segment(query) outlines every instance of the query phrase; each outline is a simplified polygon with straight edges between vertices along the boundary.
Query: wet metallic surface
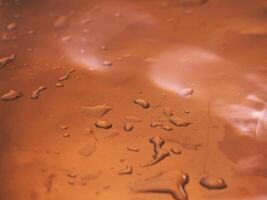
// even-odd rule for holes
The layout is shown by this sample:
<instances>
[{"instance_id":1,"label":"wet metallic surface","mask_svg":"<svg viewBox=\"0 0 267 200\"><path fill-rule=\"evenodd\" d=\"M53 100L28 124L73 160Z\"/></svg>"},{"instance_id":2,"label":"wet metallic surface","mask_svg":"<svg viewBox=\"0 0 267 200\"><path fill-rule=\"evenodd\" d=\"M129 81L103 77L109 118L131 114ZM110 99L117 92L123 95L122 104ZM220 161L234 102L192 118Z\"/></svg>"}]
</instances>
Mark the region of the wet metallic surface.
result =
<instances>
[{"instance_id":1,"label":"wet metallic surface","mask_svg":"<svg viewBox=\"0 0 267 200\"><path fill-rule=\"evenodd\" d=\"M129 187L133 182L166 171L181 170L190 176L190 180L185 189L189 199L208 200L267 200L267 94L267 2L263 0L145 0L141 1L129 0L45 0L0 0L0 97L12 90L17 91L21 96L7 101L0 100L0 199L18 200L125 199L133 200L160 199L172 199L171 196L155 193L144 194L131 191ZM154 165L147 167L140 167L140 163L152 159L153 151L148 140L153 137L164 138L166 150L178 148L182 153L178 155L171 155ZM222 177L227 183L227 189L213 191L207 190L199 184L199 180L206 176ZM162 112L167 106L171 112L171 116L191 122L190 126L175 127L170 124L170 117ZM98 105L111 108L103 115L85 114L81 108L93 108ZM96 121L106 121L113 125L108 129L95 128ZM46 88L37 99L32 100L32 93L42 85ZM117 172L131 165L132 175L120 176ZM150 105L147 109L133 103L133 99L141 99ZM149 126L156 122L167 127L173 128L169 131ZM123 128L128 121L134 128L127 133ZM126 146L133 146L140 151L136 152L127 150Z\"/></svg>"}]
</instances>

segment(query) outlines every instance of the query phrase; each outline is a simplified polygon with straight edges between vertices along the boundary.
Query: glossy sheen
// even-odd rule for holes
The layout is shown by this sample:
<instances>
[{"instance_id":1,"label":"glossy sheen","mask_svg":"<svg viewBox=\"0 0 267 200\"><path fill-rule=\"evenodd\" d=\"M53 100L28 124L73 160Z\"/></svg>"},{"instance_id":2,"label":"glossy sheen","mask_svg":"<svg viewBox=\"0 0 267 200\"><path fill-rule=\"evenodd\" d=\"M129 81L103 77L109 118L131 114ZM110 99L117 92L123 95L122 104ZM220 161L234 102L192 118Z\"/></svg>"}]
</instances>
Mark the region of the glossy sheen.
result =
<instances>
[{"instance_id":1,"label":"glossy sheen","mask_svg":"<svg viewBox=\"0 0 267 200\"><path fill-rule=\"evenodd\" d=\"M179 198L194 200L267 200L267 108L267 0L4 0L0 0L0 96L7 94L11 90L18 92L14 95L6 96L10 101L0 100L0 200L157 200ZM211 191L201 186L198 181L207 174L222 178L228 186L224 189ZM140 190L150 189L151 193L133 192L129 186L133 183L137 183ZM40 85L48 88L39 94L39 98L31 99L33 93ZM161 146L155 141L155 146L149 142L149 138L161 138L166 142ZM151 179L161 172L167 172L156 180L157 185L151 185ZM124 169L129 170L132 165L132 173L128 175L118 175L119 171ZM126 132L123 127L127 122L135 128L130 132ZM190 177L190 182L184 182L183 173ZM184 185L184 192L180 191L177 184ZM100 129L94 124L102 120ZM150 183L145 185L139 184L139 179L143 183ZM139 98L137 104L132 101ZM139 150L131 151L128 147ZM77 176L69 177L70 173Z\"/></svg>"}]
</instances>

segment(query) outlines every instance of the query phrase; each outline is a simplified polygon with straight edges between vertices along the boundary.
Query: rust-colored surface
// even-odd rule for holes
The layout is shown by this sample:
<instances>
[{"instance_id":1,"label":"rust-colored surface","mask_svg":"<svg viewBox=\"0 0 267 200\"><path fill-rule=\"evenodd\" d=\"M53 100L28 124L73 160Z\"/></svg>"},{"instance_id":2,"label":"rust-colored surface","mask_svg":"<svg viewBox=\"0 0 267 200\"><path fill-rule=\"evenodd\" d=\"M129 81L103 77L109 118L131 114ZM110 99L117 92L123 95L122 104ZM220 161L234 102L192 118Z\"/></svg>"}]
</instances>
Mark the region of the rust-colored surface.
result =
<instances>
[{"instance_id":1,"label":"rust-colored surface","mask_svg":"<svg viewBox=\"0 0 267 200\"><path fill-rule=\"evenodd\" d=\"M0 199L18 200L149 200L178 200L263 200L267 199L267 92L267 2L262 0L92 0L0 0L0 178ZM204 177L205 184L199 184Z\"/></svg>"}]
</instances>

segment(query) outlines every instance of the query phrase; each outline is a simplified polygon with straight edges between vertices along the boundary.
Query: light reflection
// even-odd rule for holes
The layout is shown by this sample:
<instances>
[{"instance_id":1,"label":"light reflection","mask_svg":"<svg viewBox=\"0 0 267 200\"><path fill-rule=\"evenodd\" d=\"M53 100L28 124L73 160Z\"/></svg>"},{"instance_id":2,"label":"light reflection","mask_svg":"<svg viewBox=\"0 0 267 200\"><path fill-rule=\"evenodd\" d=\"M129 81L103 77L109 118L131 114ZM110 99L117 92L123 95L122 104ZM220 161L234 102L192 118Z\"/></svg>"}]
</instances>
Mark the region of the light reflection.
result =
<instances>
[{"instance_id":1,"label":"light reflection","mask_svg":"<svg viewBox=\"0 0 267 200\"><path fill-rule=\"evenodd\" d=\"M161 55L152 62L151 62L149 78L158 86L166 90L173 92L181 97L185 97L184 92L187 88L197 88L195 93L190 97L201 104L208 101L212 101L212 104L216 106L213 110L214 114L224 119L240 132L240 134L249 136L261 139L267 135L267 109L265 99L258 95L266 92L266 84L254 74L242 74L242 71L238 71L239 67L234 63L223 58L215 53L203 49L192 47L182 47ZM218 74L227 74L229 82L223 78L219 86L218 81ZM243 91L249 93L245 96L241 95L235 99L231 98L239 91ZM251 88L247 90L246 85L249 85ZM254 89L260 92L252 93Z\"/></svg>"},{"instance_id":2,"label":"light reflection","mask_svg":"<svg viewBox=\"0 0 267 200\"><path fill-rule=\"evenodd\" d=\"M266 102L255 95L254 94L250 94L248 95L247 96L247 100L249 100L260 103L264 103Z\"/></svg>"},{"instance_id":3,"label":"light reflection","mask_svg":"<svg viewBox=\"0 0 267 200\"><path fill-rule=\"evenodd\" d=\"M239 105L225 105L218 113L220 117L222 117L228 121L232 126L239 130L242 134L255 137L260 139L261 138L266 135L267 116L267 112L266 108L259 110L247 106Z\"/></svg>"},{"instance_id":4,"label":"light reflection","mask_svg":"<svg viewBox=\"0 0 267 200\"><path fill-rule=\"evenodd\" d=\"M163 88L168 90L171 91L175 92L175 93L180 95L181 97L182 95L182 91L186 88L185 85L180 84L176 84L167 79L155 79L154 82L158 85L159 85Z\"/></svg>"},{"instance_id":5,"label":"light reflection","mask_svg":"<svg viewBox=\"0 0 267 200\"><path fill-rule=\"evenodd\" d=\"M98 5L93 8L89 12L83 11L75 13L70 21L72 22L76 21L76 23L69 23L69 27L65 30L63 38L65 38L65 43L59 38L59 43L67 57L86 69L96 71L107 71L113 68L111 65L105 67L104 61L111 59L112 63L117 58L105 58L116 52L116 49L112 49L112 54L104 53L103 48L101 51L101 46L106 45L120 39L120 36L130 32L134 26L139 26L142 28L153 26L154 28L158 22L153 16L138 9L136 9L127 2L122 1L119 5L109 2L99 2ZM60 37L61 33L57 31L57 36Z\"/></svg>"},{"instance_id":6,"label":"light reflection","mask_svg":"<svg viewBox=\"0 0 267 200\"><path fill-rule=\"evenodd\" d=\"M150 74L150 79L157 85L162 88L173 92L182 97L188 96L185 94L188 89L193 87L194 85L193 81L203 79L208 75L203 71L206 70L207 72L207 68L205 65L221 61L221 57L216 54L199 48L193 47L180 47L171 51L161 55L156 60L151 67ZM197 72L197 77L195 76ZM210 70L213 71L214 69Z\"/></svg>"},{"instance_id":7,"label":"light reflection","mask_svg":"<svg viewBox=\"0 0 267 200\"><path fill-rule=\"evenodd\" d=\"M93 54L83 53L74 53L73 51L72 56L73 61L77 63L82 67L88 70L93 71L105 71L110 69L110 67L104 66L102 61L97 57L92 55Z\"/></svg>"}]
</instances>

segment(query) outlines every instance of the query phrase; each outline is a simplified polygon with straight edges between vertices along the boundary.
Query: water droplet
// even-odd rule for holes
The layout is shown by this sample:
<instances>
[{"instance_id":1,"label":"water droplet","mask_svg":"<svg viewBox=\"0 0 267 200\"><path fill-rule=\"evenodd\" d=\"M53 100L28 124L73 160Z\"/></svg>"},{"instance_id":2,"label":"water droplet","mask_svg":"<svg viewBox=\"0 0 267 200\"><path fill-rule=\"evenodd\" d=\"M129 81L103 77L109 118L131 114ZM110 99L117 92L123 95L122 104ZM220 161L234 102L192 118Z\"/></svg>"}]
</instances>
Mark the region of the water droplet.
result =
<instances>
[{"instance_id":1,"label":"water droplet","mask_svg":"<svg viewBox=\"0 0 267 200\"><path fill-rule=\"evenodd\" d=\"M154 151L153 159L141 164L140 166L145 167L151 166L155 164L156 164L164 159L170 155L169 151L164 150L162 147L165 143L165 142L161 137L155 136L156 137L152 137L149 141L152 145L153 143Z\"/></svg>"},{"instance_id":2,"label":"water droplet","mask_svg":"<svg viewBox=\"0 0 267 200\"><path fill-rule=\"evenodd\" d=\"M59 29L67 27L68 23L68 17L66 16L59 16L54 22L53 24L54 28Z\"/></svg>"},{"instance_id":3,"label":"water droplet","mask_svg":"<svg viewBox=\"0 0 267 200\"><path fill-rule=\"evenodd\" d=\"M192 123L188 121L177 117L171 117L169 120L170 122L176 126L181 127L186 127L190 125Z\"/></svg>"},{"instance_id":4,"label":"water droplet","mask_svg":"<svg viewBox=\"0 0 267 200\"><path fill-rule=\"evenodd\" d=\"M132 166L129 165L127 166L123 169L118 172L119 175L128 175L132 174L133 169Z\"/></svg>"},{"instance_id":5,"label":"water droplet","mask_svg":"<svg viewBox=\"0 0 267 200\"><path fill-rule=\"evenodd\" d=\"M139 152L139 149L135 148L136 147L131 147L127 146L127 150L135 152Z\"/></svg>"},{"instance_id":6,"label":"water droplet","mask_svg":"<svg viewBox=\"0 0 267 200\"><path fill-rule=\"evenodd\" d=\"M163 122L154 122L149 125L153 128L157 127L161 127L163 124Z\"/></svg>"},{"instance_id":7,"label":"water droplet","mask_svg":"<svg viewBox=\"0 0 267 200\"><path fill-rule=\"evenodd\" d=\"M64 84L61 82L57 82L56 85L56 87L64 87Z\"/></svg>"},{"instance_id":8,"label":"water droplet","mask_svg":"<svg viewBox=\"0 0 267 200\"><path fill-rule=\"evenodd\" d=\"M70 42L72 40L72 36L64 36L60 39L64 42Z\"/></svg>"},{"instance_id":9,"label":"water droplet","mask_svg":"<svg viewBox=\"0 0 267 200\"><path fill-rule=\"evenodd\" d=\"M65 133L64 132L63 137L67 138L71 136L69 133Z\"/></svg>"},{"instance_id":10,"label":"water droplet","mask_svg":"<svg viewBox=\"0 0 267 200\"><path fill-rule=\"evenodd\" d=\"M134 127L133 126L133 125L129 123L125 123L123 129L128 132L132 131Z\"/></svg>"},{"instance_id":11,"label":"water droplet","mask_svg":"<svg viewBox=\"0 0 267 200\"><path fill-rule=\"evenodd\" d=\"M62 124L59 128L62 130L65 130L69 129L69 126L63 125Z\"/></svg>"},{"instance_id":12,"label":"water droplet","mask_svg":"<svg viewBox=\"0 0 267 200\"><path fill-rule=\"evenodd\" d=\"M96 122L95 125L97 128L109 129L113 126L112 125L110 122L102 120L100 120Z\"/></svg>"},{"instance_id":13,"label":"water droplet","mask_svg":"<svg viewBox=\"0 0 267 200\"><path fill-rule=\"evenodd\" d=\"M47 89L45 86L40 86L35 90L33 91L32 96L31 98L34 99L38 99L41 92Z\"/></svg>"},{"instance_id":14,"label":"water droplet","mask_svg":"<svg viewBox=\"0 0 267 200\"><path fill-rule=\"evenodd\" d=\"M56 174L53 173L51 174L46 178L44 182L44 186L46 190L47 194L48 193L52 190L54 181L55 177L56 179Z\"/></svg>"},{"instance_id":15,"label":"water droplet","mask_svg":"<svg viewBox=\"0 0 267 200\"><path fill-rule=\"evenodd\" d=\"M139 105L143 108L146 109L150 107L150 104L146 101L142 99L134 99L133 102L138 105Z\"/></svg>"},{"instance_id":16,"label":"water droplet","mask_svg":"<svg viewBox=\"0 0 267 200\"><path fill-rule=\"evenodd\" d=\"M11 22L13 23L8 24L6 28L8 31L12 31L12 30L16 29L17 25L15 22Z\"/></svg>"},{"instance_id":17,"label":"water droplet","mask_svg":"<svg viewBox=\"0 0 267 200\"><path fill-rule=\"evenodd\" d=\"M72 68L66 72L66 74L59 78L58 81L63 81L69 79L70 75L74 72L76 71L74 70L76 69Z\"/></svg>"},{"instance_id":18,"label":"water droplet","mask_svg":"<svg viewBox=\"0 0 267 200\"><path fill-rule=\"evenodd\" d=\"M184 113L189 114L190 112L190 110L185 110Z\"/></svg>"},{"instance_id":19,"label":"water droplet","mask_svg":"<svg viewBox=\"0 0 267 200\"><path fill-rule=\"evenodd\" d=\"M142 181L137 182L131 185L130 187L132 191L142 193L155 193L168 194L172 196L174 200L187 200L188 196L185 190L185 186L189 181L189 176L183 172L177 170L173 170L173 171L162 172L156 175L146 179Z\"/></svg>"},{"instance_id":20,"label":"water droplet","mask_svg":"<svg viewBox=\"0 0 267 200\"><path fill-rule=\"evenodd\" d=\"M181 154L181 149L177 148L178 147L174 147L169 150L174 154L179 155L177 154Z\"/></svg>"},{"instance_id":21,"label":"water droplet","mask_svg":"<svg viewBox=\"0 0 267 200\"><path fill-rule=\"evenodd\" d=\"M15 90L11 90L7 93L5 94L0 98L4 101L10 101L20 98L22 95L22 93L18 92Z\"/></svg>"},{"instance_id":22,"label":"water droplet","mask_svg":"<svg viewBox=\"0 0 267 200\"><path fill-rule=\"evenodd\" d=\"M195 91L191 88L186 88L182 90L181 93L182 96L191 96L194 92Z\"/></svg>"},{"instance_id":23,"label":"water droplet","mask_svg":"<svg viewBox=\"0 0 267 200\"><path fill-rule=\"evenodd\" d=\"M207 188L208 189L225 189L227 186L225 182L222 178L207 176L202 178L201 177L200 183L202 186Z\"/></svg>"},{"instance_id":24,"label":"water droplet","mask_svg":"<svg viewBox=\"0 0 267 200\"><path fill-rule=\"evenodd\" d=\"M112 62L110 61L103 61L103 65L106 66L112 66Z\"/></svg>"},{"instance_id":25,"label":"water droplet","mask_svg":"<svg viewBox=\"0 0 267 200\"><path fill-rule=\"evenodd\" d=\"M11 55L4 57L0 59L0 68L4 67L5 65L9 63L15 59L15 54L11 54Z\"/></svg>"}]
</instances>

